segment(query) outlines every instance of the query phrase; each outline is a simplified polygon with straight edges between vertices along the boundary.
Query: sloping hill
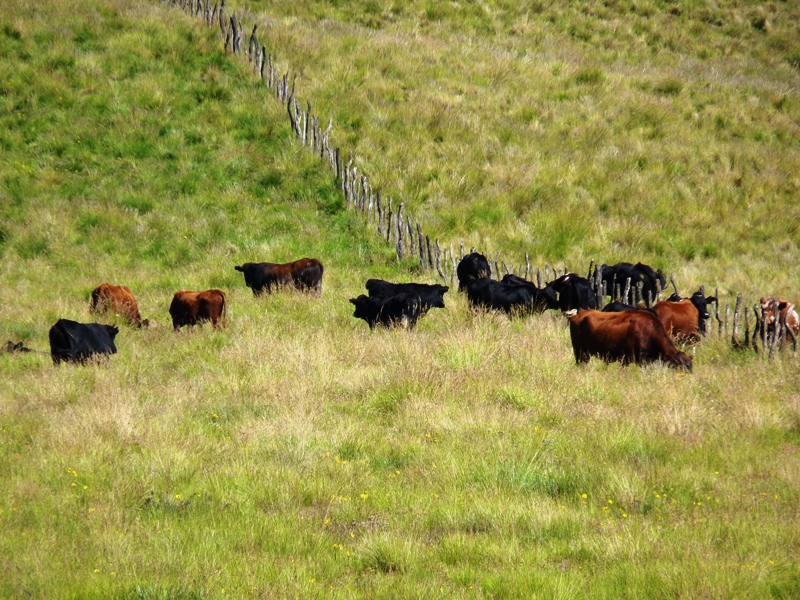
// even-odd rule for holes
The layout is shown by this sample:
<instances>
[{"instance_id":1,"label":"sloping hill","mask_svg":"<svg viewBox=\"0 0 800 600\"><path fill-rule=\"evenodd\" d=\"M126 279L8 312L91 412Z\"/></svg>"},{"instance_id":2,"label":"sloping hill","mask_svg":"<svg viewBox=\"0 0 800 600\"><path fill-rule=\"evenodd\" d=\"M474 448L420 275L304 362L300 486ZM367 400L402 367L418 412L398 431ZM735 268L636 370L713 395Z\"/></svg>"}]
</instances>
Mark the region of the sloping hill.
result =
<instances>
[{"instance_id":1,"label":"sloping hill","mask_svg":"<svg viewBox=\"0 0 800 600\"><path fill-rule=\"evenodd\" d=\"M319 113L334 118L334 139L344 148L354 150L360 169L387 195L403 200L436 237L503 253L516 264L527 250L536 264L564 262L582 272L591 257L605 263L640 260L678 274L689 287L713 283L745 293L750 286L786 295L800 287L792 267L798 255L800 140L800 50L797 3L719 2L429 2L389 3L361 2L239 2L227 9L249 7L256 16L266 10L258 32L283 68L299 74L298 89L310 98Z\"/></svg>"}]
</instances>

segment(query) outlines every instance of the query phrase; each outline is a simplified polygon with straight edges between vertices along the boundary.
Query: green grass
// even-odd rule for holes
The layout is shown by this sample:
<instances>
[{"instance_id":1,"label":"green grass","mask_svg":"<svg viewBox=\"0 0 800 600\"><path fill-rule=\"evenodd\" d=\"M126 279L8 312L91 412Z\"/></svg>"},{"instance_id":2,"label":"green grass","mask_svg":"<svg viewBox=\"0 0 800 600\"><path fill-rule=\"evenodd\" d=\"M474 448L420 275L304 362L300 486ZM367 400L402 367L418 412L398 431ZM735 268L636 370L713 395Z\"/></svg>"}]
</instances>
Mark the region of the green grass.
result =
<instances>
[{"instance_id":1,"label":"green grass","mask_svg":"<svg viewBox=\"0 0 800 600\"><path fill-rule=\"evenodd\" d=\"M270 18L259 20L261 38L275 55L279 70L298 72L298 92L309 99L324 119L334 118L333 143L354 151L357 165L386 196L399 197L435 237L476 246L518 264L526 251L538 262L569 260L571 268L582 271L590 259L642 261L676 273L688 286L740 283L748 262L769 263L778 255L798 255L797 181L790 175L800 168L796 55L800 50L796 25L799 15L795 4L661 2L483 3L412 2L401 5L368 1L344 3L309 2L242 2L257 15L266 10ZM757 284L786 295L800 286L784 262L763 272L745 291Z\"/></svg>"},{"instance_id":2,"label":"green grass","mask_svg":"<svg viewBox=\"0 0 800 600\"><path fill-rule=\"evenodd\" d=\"M112 0L42 4L13 0L0 7L0 336L46 352L48 328L60 317L89 321L89 292L103 281L131 286L152 329L120 328L119 353L100 366L54 368L47 353L0 356L0 597L110 598L332 597L595 598L796 597L800 584L797 556L800 424L797 359L788 352L769 362L714 335L696 347L693 374L651 366L575 365L564 318L554 314L515 319L471 312L455 290L411 332L368 329L348 304L369 276L421 281L345 206L327 169L294 142L284 112L238 58L224 55L217 33L159 2L130 5ZM360 166L396 198L403 198L442 239L481 244L542 265L637 257L679 272L681 287L719 282L724 292L796 291L795 182L797 96L765 93L797 78L790 20L767 15L758 29L749 25L759 6L712 10L702 3L583 3L563 8L533 2L526 13L512 4L378 3L272 3L268 38L280 59L303 69L302 89L356 149ZM322 299L288 292L255 299L232 266L247 261L282 261L316 255L327 266ZM228 293L230 326L173 333L167 310L175 290L213 288ZM675 69L678 59L716 62L714 73ZM795 10L790 3L776 3L779 16ZM675 107L700 113L676 119ZM315 24L325 35L303 36Z\"/></svg>"}]
</instances>

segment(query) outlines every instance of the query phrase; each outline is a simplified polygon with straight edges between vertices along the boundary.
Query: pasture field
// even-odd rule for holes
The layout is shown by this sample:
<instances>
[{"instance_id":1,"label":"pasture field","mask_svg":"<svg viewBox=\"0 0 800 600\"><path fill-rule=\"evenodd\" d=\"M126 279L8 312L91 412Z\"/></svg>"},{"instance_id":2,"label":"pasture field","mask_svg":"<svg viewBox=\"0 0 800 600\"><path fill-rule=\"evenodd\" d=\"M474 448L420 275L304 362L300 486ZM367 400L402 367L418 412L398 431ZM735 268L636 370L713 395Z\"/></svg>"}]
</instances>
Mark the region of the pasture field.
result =
<instances>
[{"instance_id":1,"label":"pasture field","mask_svg":"<svg viewBox=\"0 0 800 600\"><path fill-rule=\"evenodd\" d=\"M0 336L46 352L48 328L60 317L90 322L89 292L103 281L131 286L151 329L120 328L117 353L105 364L53 367L47 352L0 356L0 598L794 598L800 595L800 406L798 359L786 350L771 362L713 335L696 346L693 374L651 366L574 365L565 318L554 313L510 320L499 314L472 314L454 287L413 331L368 329L348 304L369 277L422 281L432 276L403 263L346 207L327 169L293 141L284 108L272 100L240 59L225 55L217 32L161 2L6 0L0 14ZM755 3L719 8L723 24L695 31L704 2L584 2L560 14L552 4L464 3L300 3L273 2L270 40L295 50L303 86L324 116L326 107L368 171L411 205L440 236L515 251L530 250L533 263L564 261L583 272L589 260L639 259L677 273L682 290L719 285L724 295L797 294L798 136L796 5L776 1L758 22ZM316 256L327 266L322 299L289 292L255 299L233 267L246 261L283 261ZM167 308L175 290L214 288L228 292L230 326L172 332ZM618 26L606 32L593 20L601 10ZM524 105L529 104L528 133L516 128ZM348 51L365 62L347 72ZM429 114L433 90L444 108ZM707 108L692 117L699 94ZM406 86L407 102L390 100ZM344 73L360 74L360 89Z\"/></svg>"}]
</instances>

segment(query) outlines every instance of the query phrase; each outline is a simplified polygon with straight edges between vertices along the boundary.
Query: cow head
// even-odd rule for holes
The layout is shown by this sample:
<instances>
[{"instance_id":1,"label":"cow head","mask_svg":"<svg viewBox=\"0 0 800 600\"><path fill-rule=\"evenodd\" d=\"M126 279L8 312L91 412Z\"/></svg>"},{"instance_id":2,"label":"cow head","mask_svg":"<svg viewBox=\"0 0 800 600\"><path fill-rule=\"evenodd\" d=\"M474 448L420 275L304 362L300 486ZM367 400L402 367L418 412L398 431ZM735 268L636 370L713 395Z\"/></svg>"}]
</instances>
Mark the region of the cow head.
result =
<instances>
[{"instance_id":1,"label":"cow head","mask_svg":"<svg viewBox=\"0 0 800 600\"><path fill-rule=\"evenodd\" d=\"M434 303L430 306L438 308L445 308L443 296L449 289L449 287L440 284L436 284L436 290L437 294Z\"/></svg>"},{"instance_id":2,"label":"cow head","mask_svg":"<svg viewBox=\"0 0 800 600\"><path fill-rule=\"evenodd\" d=\"M697 309L699 313L700 319L704 320L710 318L710 315L707 310L708 303L716 303L716 297L707 297L700 291L696 292L689 298L692 303Z\"/></svg>"},{"instance_id":3,"label":"cow head","mask_svg":"<svg viewBox=\"0 0 800 600\"><path fill-rule=\"evenodd\" d=\"M374 324L377 314L370 299L365 295L361 295L356 298L352 298L348 301L354 305L355 309L353 315L356 318L362 319L366 321L370 324L370 328Z\"/></svg>"}]
</instances>

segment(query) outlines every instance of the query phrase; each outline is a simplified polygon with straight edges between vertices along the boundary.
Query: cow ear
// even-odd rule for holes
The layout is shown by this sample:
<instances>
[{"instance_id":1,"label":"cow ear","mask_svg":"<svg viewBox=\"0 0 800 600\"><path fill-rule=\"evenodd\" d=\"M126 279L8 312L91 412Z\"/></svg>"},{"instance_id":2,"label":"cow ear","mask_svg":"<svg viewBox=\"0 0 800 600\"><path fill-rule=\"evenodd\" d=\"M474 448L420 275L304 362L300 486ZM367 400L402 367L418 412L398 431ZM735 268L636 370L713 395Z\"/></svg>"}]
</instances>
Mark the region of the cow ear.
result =
<instances>
[{"instance_id":1,"label":"cow ear","mask_svg":"<svg viewBox=\"0 0 800 600\"><path fill-rule=\"evenodd\" d=\"M706 301L709 302L713 303L717 303L717 298L712 296L713 297L706 297Z\"/></svg>"},{"instance_id":2,"label":"cow ear","mask_svg":"<svg viewBox=\"0 0 800 600\"><path fill-rule=\"evenodd\" d=\"M357 299L353 298L352 298L348 300L350 301L349 302L355 305L357 304Z\"/></svg>"}]
</instances>

